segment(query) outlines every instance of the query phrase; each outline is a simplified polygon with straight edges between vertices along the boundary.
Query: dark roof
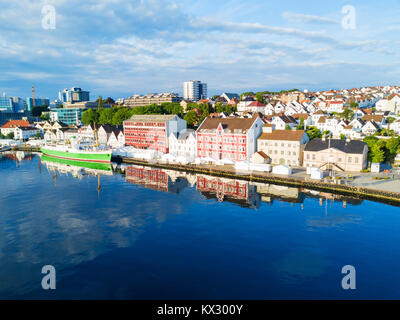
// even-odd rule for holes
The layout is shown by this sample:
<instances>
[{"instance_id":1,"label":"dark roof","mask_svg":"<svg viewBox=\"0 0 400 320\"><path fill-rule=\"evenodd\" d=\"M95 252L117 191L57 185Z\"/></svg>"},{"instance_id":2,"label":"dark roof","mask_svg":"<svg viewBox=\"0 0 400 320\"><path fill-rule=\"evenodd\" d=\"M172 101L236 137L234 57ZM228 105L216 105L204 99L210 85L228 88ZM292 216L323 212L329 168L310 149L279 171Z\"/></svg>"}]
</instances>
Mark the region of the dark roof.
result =
<instances>
[{"instance_id":1,"label":"dark roof","mask_svg":"<svg viewBox=\"0 0 400 320\"><path fill-rule=\"evenodd\" d=\"M123 131L123 127L122 125L118 125L102 124L101 125L97 124L96 125L96 129L99 130L102 126L106 133L110 133L116 131ZM90 124L91 128L94 129L94 125L92 124Z\"/></svg>"},{"instance_id":2,"label":"dark roof","mask_svg":"<svg viewBox=\"0 0 400 320\"><path fill-rule=\"evenodd\" d=\"M304 151L314 151L312 152L328 149L329 147L337 149L345 153L352 154L362 154L366 143L362 141L356 140L351 140L348 142L342 139L331 139L327 139L324 141L321 139L317 138L308 142L305 147Z\"/></svg>"}]
</instances>

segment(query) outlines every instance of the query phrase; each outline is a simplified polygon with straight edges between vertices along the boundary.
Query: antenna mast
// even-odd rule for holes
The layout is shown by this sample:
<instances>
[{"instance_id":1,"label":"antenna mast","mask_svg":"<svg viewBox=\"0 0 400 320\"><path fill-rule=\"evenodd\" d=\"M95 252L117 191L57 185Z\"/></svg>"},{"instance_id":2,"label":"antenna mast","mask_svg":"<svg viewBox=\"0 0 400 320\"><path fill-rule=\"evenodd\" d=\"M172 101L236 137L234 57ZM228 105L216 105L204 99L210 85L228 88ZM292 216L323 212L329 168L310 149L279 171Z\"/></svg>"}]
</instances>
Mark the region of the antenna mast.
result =
<instances>
[{"instance_id":1,"label":"antenna mast","mask_svg":"<svg viewBox=\"0 0 400 320\"><path fill-rule=\"evenodd\" d=\"M31 88L32 92L32 104L33 108L35 108L35 104L34 89L34 85L32 85L32 90Z\"/></svg>"}]
</instances>

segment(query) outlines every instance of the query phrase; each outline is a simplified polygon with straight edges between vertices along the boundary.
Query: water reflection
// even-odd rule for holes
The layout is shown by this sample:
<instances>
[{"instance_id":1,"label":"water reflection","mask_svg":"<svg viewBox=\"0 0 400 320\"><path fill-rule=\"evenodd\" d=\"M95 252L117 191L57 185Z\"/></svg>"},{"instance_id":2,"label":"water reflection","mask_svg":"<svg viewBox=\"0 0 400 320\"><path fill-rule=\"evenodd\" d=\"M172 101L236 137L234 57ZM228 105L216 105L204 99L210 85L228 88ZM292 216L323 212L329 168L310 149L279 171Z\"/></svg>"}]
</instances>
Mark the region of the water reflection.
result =
<instances>
[{"instance_id":1,"label":"water reflection","mask_svg":"<svg viewBox=\"0 0 400 320\"><path fill-rule=\"evenodd\" d=\"M221 256L221 262L234 267L238 260L246 261L238 253L249 256L253 263L239 267L246 271L241 276L253 274L245 268L261 267L258 271L264 276L265 265L272 263L278 277L290 283L324 275L325 263L322 256L303 249L297 250L293 246L307 238L297 234L304 229L313 231L360 222L361 216L349 210L353 206L362 204L361 200L304 189L248 182L243 180L222 178L134 165L106 165L80 164L56 160L27 153L8 153L2 155L0 162L2 169L0 192L0 298L25 297L40 297L46 294L39 290L41 276L40 269L45 264L53 264L58 271L60 281L68 281L80 272L80 267L120 248L135 248L137 241L144 237L146 244L139 255L134 255L131 267L147 269L160 264L179 270L179 266L172 265L171 258L190 253L195 247L212 274L215 260ZM243 208L262 211L264 205L268 214L229 216L229 212ZM307 214L287 217L295 210L301 211L303 205L314 205ZM72 295L81 289L69 287L68 283L63 283L64 293L69 289ZM161 228L176 217L180 217L166 232ZM194 258L189 256L181 261L189 270L194 267L188 261ZM285 241L293 235L293 244L284 253ZM160 282L163 277L153 269L147 276L151 278L155 272ZM219 210L219 215L207 216L207 210ZM228 210L220 210L222 202L229 206ZM196 210L200 210L202 214L195 215ZM276 244L275 258L272 250ZM184 243L190 243L190 247L185 247ZM181 249L178 255L176 246ZM169 255L163 252L170 249ZM92 293L97 298L95 289Z\"/></svg>"}]
</instances>

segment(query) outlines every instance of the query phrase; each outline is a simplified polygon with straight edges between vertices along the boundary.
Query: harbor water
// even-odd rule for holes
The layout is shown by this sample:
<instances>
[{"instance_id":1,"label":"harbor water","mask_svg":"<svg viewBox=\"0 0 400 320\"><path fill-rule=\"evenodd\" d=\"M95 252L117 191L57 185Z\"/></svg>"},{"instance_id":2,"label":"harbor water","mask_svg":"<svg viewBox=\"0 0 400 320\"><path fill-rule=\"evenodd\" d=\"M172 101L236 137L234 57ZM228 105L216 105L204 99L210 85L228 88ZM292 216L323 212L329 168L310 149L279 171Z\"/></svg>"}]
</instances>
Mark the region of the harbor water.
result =
<instances>
[{"instance_id":1,"label":"harbor water","mask_svg":"<svg viewBox=\"0 0 400 320\"><path fill-rule=\"evenodd\" d=\"M246 181L212 177L131 165L90 165L71 163L21 152L9 152L0 154L0 299L396 299L400 298L400 207L309 190L262 184L253 184ZM42 268L46 265L54 266L56 273L56 290L42 289ZM345 290L342 286L342 267L352 265L355 270L356 288Z\"/></svg>"}]
</instances>

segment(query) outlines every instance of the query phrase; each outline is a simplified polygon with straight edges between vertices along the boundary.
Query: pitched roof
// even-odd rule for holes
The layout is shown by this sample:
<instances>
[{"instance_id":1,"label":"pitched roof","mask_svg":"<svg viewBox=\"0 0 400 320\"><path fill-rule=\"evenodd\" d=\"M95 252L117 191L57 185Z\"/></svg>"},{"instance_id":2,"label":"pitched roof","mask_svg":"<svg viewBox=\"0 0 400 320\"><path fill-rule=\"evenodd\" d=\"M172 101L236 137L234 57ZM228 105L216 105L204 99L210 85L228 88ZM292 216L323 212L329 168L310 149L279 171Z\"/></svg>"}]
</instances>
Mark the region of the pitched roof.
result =
<instances>
[{"instance_id":1,"label":"pitched roof","mask_svg":"<svg viewBox=\"0 0 400 320\"><path fill-rule=\"evenodd\" d=\"M25 120L9 120L0 128L5 128L3 129L9 128L24 127L28 127L30 125L29 121Z\"/></svg>"},{"instance_id":2,"label":"pitched roof","mask_svg":"<svg viewBox=\"0 0 400 320\"><path fill-rule=\"evenodd\" d=\"M263 140L273 140L292 141L300 141L303 136L305 132L304 130L275 130L270 133L262 133L259 137L258 139Z\"/></svg>"},{"instance_id":3,"label":"pitched roof","mask_svg":"<svg viewBox=\"0 0 400 320\"><path fill-rule=\"evenodd\" d=\"M382 122L384 117L383 115L376 115L371 114L367 115L364 115L362 118L362 120L367 121L372 121L370 120L377 122Z\"/></svg>"},{"instance_id":4,"label":"pitched roof","mask_svg":"<svg viewBox=\"0 0 400 320\"><path fill-rule=\"evenodd\" d=\"M321 139L317 138L308 142L305 147L304 151L313 151L313 152L325 150L329 148L334 148L339 150L345 153L352 154L362 154L366 143L362 141L356 140L351 140L348 142L342 139L327 139L324 141Z\"/></svg>"},{"instance_id":5,"label":"pitched roof","mask_svg":"<svg viewBox=\"0 0 400 320\"><path fill-rule=\"evenodd\" d=\"M266 106L262 103L258 101L254 101L252 102L247 106L250 107L264 107Z\"/></svg>"},{"instance_id":6,"label":"pitched roof","mask_svg":"<svg viewBox=\"0 0 400 320\"><path fill-rule=\"evenodd\" d=\"M221 124L224 130L231 130L229 131L238 130L246 130L250 129L256 119L260 117L257 116L259 115L248 118L211 118L209 117L205 119L198 129L198 131L207 130L214 130L218 128L219 124Z\"/></svg>"}]
</instances>

